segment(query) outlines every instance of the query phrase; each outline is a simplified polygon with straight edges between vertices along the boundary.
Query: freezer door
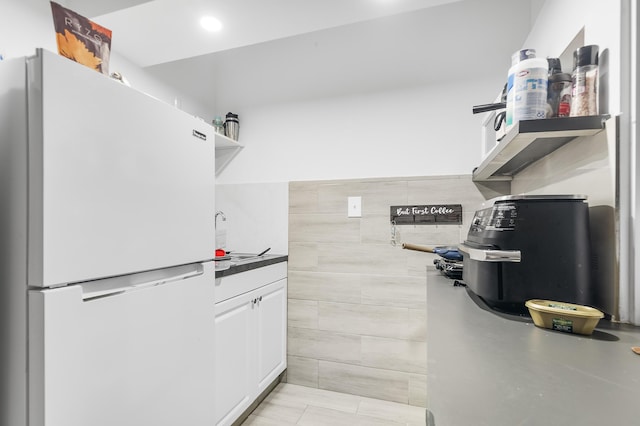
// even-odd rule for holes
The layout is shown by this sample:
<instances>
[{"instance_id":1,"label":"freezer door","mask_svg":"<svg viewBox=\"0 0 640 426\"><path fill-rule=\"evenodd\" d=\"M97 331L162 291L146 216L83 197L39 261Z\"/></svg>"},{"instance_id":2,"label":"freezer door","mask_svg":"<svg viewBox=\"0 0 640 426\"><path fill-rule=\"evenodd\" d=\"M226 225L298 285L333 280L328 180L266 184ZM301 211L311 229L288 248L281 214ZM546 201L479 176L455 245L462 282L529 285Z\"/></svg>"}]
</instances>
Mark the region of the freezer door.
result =
<instances>
[{"instance_id":1,"label":"freezer door","mask_svg":"<svg viewBox=\"0 0 640 426\"><path fill-rule=\"evenodd\" d=\"M46 51L39 51L37 56L28 60L29 168L29 286L47 287L213 259L215 249L214 204L215 152L212 127L205 122L77 63Z\"/></svg>"},{"instance_id":2,"label":"freezer door","mask_svg":"<svg viewBox=\"0 0 640 426\"><path fill-rule=\"evenodd\" d=\"M29 291L29 426L139 426L143 425L164 426L210 426L214 424L214 311L213 307L214 267L209 263L178 267L163 275L156 272L127 278L119 290L114 282L98 285L76 285L55 289Z\"/></svg>"}]
</instances>

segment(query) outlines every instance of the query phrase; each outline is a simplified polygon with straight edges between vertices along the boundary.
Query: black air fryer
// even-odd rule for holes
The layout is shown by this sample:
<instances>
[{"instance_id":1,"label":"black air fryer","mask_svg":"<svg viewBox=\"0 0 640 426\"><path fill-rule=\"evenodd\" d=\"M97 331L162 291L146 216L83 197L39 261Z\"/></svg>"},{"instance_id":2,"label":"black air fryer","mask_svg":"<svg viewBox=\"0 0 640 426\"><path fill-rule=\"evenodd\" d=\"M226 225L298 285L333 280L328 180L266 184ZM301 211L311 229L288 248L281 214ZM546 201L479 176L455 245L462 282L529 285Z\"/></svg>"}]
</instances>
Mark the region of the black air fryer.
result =
<instances>
[{"instance_id":1,"label":"black air fryer","mask_svg":"<svg viewBox=\"0 0 640 426\"><path fill-rule=\"evenodd\" d=\"M518 195L496 198L484 204L490 206L476 212L466 240L460 247L463 257L463 280L471 291L481 298L492 308L511 313L526 313L525 301L531 299L544 299L586 305L593 304L591 291L590 262L589 214L585 196L571 195Z\"/></svg>"}]
</instances>

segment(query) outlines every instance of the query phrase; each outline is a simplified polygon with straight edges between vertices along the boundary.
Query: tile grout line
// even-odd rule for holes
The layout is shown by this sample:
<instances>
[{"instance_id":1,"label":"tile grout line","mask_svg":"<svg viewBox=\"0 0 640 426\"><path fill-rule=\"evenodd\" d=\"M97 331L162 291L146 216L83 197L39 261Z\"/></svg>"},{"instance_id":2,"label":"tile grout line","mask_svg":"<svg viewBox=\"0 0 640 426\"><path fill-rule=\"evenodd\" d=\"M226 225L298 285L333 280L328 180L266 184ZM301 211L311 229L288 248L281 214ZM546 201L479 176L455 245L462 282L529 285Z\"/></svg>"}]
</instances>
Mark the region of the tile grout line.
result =
<instances>
[{"instance_id":1,"label":"tile grout line","mask_svg":"<svg viewBox=\"0 0 640 426\"><path fill-rule=\"evenodd\" d=\"M302 413L295 423L297 425L301 424L299 423L306 413L310 405L305 403L305 407Z\"/></svg>"},{"instance_id":2,"label":"tile grout line","mask_svg":"<svg viewBox=\"0 0 640 426\"><path fill-rule=\"evenodd\" d=\"M360 396L359 395L358 402L355 414L357 415L355 416L360 416L360 411L361 405L363 401L362 397Z\"/></svg>"},{"instance_id":3,"label":"tile grout line","mask_svg":"<svg viewBox=\"0 0 640 426\"><path fill-rule=\"evenodd\" d=\"M331 329L314 328L295 326L288 326L288 328L319 331L329 333L346 336L361 337L384 339L403 342L424 343L426 342L426 339L421 340L411 339L404 339L400 338L369 334L361 334L345 332L338 331ZM381 305L366 305L369 306L383 306ZM295 300L308 300L306 299L292 299ZM292 355L299 357L305 357L298 355ZM413 309L415 310L420 310L422 309ZM405 308L408 309L412 309L414 308Z\"/></svg>"},{"instance_id":4,"label":"tile grout line","mask_svg":"<svg viewBox=\"0 0 640 426\"><path fill-rule=\"evenodd\" d=\"M343 361L341 361L323 358L312 358L305 356L290 354L290 356L303 359L310 360L314 360L336 364L343 364L349 366L360 367L373 370L385 371L395 373L406 375L411 375L426 376L428 372L409 372L387 368L377 367L359 363L359 364ZM337 391L323 388L319 385L315 388L335 392L339 392L341 391ZM350 395L359 396L363 395L350 394L345 392L341 392ZM291 384L298 385L300 384L292 383ZM305 386L304 384L299 386ZM395 401L389 401L392 402L397 402Z\"/></svg>"}]
</instances>

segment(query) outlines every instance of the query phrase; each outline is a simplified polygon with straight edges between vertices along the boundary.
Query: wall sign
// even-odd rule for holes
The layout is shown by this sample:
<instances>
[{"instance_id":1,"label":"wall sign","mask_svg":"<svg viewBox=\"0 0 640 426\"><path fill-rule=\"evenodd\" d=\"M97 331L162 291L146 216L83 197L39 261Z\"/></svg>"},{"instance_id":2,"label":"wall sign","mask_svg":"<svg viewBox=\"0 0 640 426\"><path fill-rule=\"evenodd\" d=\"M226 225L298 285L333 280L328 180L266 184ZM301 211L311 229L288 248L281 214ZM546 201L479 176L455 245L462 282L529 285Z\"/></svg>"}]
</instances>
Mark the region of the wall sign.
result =
<instances>
[{"instance_id":1,"label":"wall sign","mask_svg":"<svg viewBox=\"0 0 640 426\"><path fill-rule=\"evenodd\" d=\"M400 206L390 206L390 221L398 225L405 225L409 224L418 225L458 224L462 224L462 208L461 204L441 204L437 205L422 205Z\"/></svg>"}]
</instances>

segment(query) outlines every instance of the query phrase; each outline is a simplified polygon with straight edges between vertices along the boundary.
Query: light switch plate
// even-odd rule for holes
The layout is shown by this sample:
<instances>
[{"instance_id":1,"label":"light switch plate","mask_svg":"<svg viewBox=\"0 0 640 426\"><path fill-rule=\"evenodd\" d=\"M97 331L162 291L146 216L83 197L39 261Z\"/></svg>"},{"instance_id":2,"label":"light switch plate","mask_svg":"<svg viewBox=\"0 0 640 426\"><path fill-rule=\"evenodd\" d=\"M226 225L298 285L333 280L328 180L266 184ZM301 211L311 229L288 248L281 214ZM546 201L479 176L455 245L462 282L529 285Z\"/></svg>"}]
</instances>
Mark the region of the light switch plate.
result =
<instances>
[{"instance_id":1,"label":"light switch plate","mask_svg":"<svg viewBox=\"0 0 640 426\"><path fill-rule=\"evenodd\" d=\"M351 197L348 197L348 217L361 217L362 213L361 212L361 197L359 196L355 196Z\"/></svg>"}]
</instances>

